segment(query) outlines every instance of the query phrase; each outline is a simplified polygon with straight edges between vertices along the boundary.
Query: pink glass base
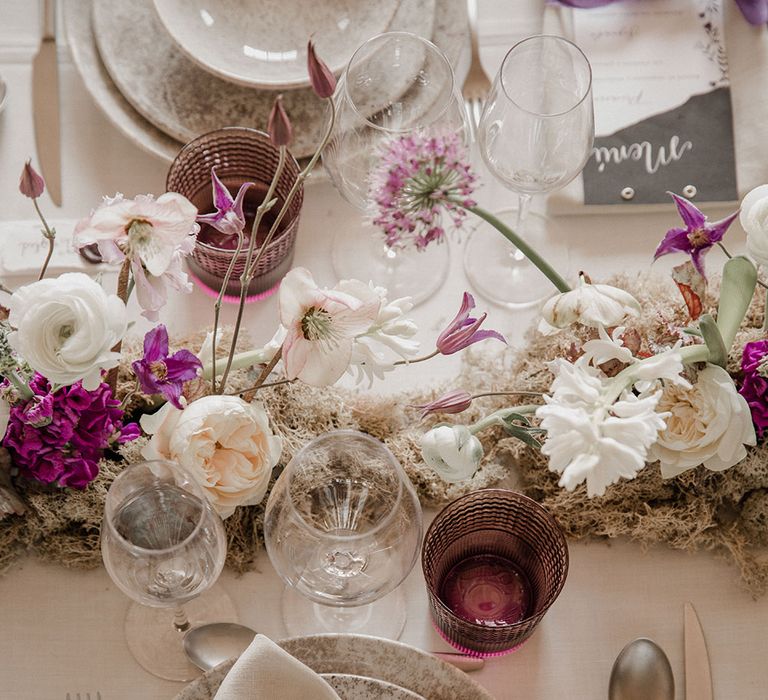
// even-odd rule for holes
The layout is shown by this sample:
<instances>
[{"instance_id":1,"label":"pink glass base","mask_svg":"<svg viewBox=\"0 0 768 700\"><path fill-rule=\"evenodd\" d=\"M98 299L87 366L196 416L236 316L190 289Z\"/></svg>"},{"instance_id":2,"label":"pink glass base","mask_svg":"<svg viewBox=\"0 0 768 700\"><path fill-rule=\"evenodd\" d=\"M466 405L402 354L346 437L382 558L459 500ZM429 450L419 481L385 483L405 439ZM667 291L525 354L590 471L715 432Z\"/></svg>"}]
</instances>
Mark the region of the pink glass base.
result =
<instances>
[{"instance_id":1,"label":"pink glass base","mask_svg":"<svg viewBox=\"0 0 768 700\"><path fill-rule=\"evenodd\" d=\"M510 649L494 652L481 652L464 646L450 639L433 621L433 626L436 631L445 642L458 651L469 656L477 658L488 658L504 656L513 653L523 647L528 640L527 639L521 643L510 648Z\"/></svg>"},{"instance_id":2,"label":"pink glass base","mask_svg":"<svg viewBox=\"0 0 768 700\"><path fill-rule=\"evenodd\" d=\"M188 268L187 273L195 284L208 296L214 299L218 298L219 292L213 289L207 285L201 280ZM277 292L280 286L280 281L272 287L258 294L246 296L245 303L251 303L268 298ZM222 298L222 302L230 304L240 304L240 299L239 295L225 295Z\"/></svg>"}]
</instances>

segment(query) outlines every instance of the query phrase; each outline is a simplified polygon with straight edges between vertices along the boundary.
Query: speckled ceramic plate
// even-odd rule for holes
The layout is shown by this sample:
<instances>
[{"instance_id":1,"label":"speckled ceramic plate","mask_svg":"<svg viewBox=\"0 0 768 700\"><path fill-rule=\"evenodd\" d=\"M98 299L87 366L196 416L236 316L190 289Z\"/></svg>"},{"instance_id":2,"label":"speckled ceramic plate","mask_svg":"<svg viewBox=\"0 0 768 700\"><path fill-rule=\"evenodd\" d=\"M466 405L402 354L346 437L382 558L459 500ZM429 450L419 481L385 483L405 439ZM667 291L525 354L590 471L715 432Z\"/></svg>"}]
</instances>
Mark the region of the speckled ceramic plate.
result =
<instances>
[{"instance_id":1,"label":"speckled ceramic plate","mask_svg":"<svg viewBox=\"0 0 768 700\"><path fill-rule=\"evenodd\" d=\"M424 652L403 643L360 635L347 635L327 634L288 639L278 642L280 646L315 671L323 675L355 675L392 684L400 689L430 700L493 700L491 695L477 684L464 672ZM234 661L229 661L208 672L188 685L174 700L212 700ZM343 700L377 696L345 696L340 694ZM369 690L376 687L368 684ZM386 695L377 697L393 697Z\"/></svg>"},{"instance_id":2,"label":"speckled ceramic plate","mask_svg":"<svg viewBox=\"0 0 768 700\"><path fill-rule=\"evenodd\" d=\"M202 68L223 79L249 87L272 89L293 89L310 86L306 68L306 47L308 36L313 35L318 50L332 71L338 74L342 70L357 47L367 39L388 29L401 0L379 0L367 3L356 0L324 0L317 2L302 0L260 0L257 4L250 0L153 0L157 14L166 31L185 54Z\"/></svg>"},{"instance_id":3,"label":"speckled ceramic plate","mask_svg":"<svg viewBox=\"0 0 768 700\"><path fill-rule=\"evenodd\" d=\"M167 162L172 161L182 144L159 129L142 116L125 98L112 80L102 62L97 49L91 21L91 0L61 0L67 40L75 64L89 93L111 122L125 135L139 147ZM457 75L457 85L462 83L468 67L468 43L466 0L435 0L434 27L431 40L444 51L451 62Z\"/></svg>"},{"instance_id":4,"label":"speckled ceramic plate","mask_svg":"<svg viewBox=\"0 0 768 700\"><path fill-rule=\"evenodd\" d=\"M158 128L175 139L185 142L222 126L253 126L264 129L277 92L236 85L204 71L180 50L165 31L154 10L152 0L94 0L93 9L94 32L101 57L113 81L133 107ZM294 136L290 151L299 158L312 154L322 135L326 106L309 88L284 93L284 105L294 127ZM425 36L432 36L435 17L435 0L401 0L389 28L404 28Z\"/></svg>"}]
</instances>

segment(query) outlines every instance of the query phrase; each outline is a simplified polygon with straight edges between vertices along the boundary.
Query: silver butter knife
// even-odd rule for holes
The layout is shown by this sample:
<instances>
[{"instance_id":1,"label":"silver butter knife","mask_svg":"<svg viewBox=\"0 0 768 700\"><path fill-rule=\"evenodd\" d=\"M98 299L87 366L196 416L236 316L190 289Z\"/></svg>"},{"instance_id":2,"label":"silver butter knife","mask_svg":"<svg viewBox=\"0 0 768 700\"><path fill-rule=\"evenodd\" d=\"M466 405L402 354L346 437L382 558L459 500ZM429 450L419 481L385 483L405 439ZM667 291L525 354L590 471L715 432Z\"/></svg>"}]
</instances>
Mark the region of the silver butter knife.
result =
<instances>
[{"instance_id":1,"label":"silver butter knife","mask_svg":"<svg viewBox=\"0 0 768 700\"><path fill-rule=\"evenodd\" d=\"M55 28L55 0L43 0L43 28L40 46L32 65L32 86L33 114L38 162L45 180L47 190L54 204L60 206L62 201L61 190L61 155L59 99L59 82Z\"/></svg>"},{"instance_id":2,"label":"silver butter knife","mask_svg":"<svg viewBox=\"0 0 768 700\"><path fill-rule=\"evenodd\" d=\"M686 700L713 700L713 690L709 657L703 632L698 616L692 604L688 601L684 607L684 653Z\"/></svg>"}]
</instances>

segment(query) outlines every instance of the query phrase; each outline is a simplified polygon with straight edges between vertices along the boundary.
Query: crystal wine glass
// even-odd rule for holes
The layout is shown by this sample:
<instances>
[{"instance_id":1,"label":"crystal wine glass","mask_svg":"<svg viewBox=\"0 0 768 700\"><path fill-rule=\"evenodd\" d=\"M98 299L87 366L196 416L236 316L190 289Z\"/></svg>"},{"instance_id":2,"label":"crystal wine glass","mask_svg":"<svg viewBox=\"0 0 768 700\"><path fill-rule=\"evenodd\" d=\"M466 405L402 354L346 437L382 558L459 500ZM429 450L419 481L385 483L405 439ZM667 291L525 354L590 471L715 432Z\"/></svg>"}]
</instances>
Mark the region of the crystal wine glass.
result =
<instances>
[{"instance_id":1,"label":"crystal wine glass","mask_svg":"<svg viewBox=\"0 0 768 700\"><path fill-rule=\"evenodd\" d=\"M536 249L546 241L547 220L539 215L529 214L529 205L533 194L546 193L565 186L581 172L591 153L594 135L594 123L590 65L583 53L575 44L559 36L540 35L527 38L512 47L505 57L488 96L478 129L479 151L489 171L507 187L518 194L518 206L511 217L508 210L501 218ZM465 250L464 267L472 286L484 297L505 306L520 307L537 303L554 291L551 282L517 250L487 224L480 224L470 236Z\"/></svg>"},{"instance_id":2,"label":"crystal wine glass","mask_svg":"<svg viewBox=\"0 0 768 700\"><path fill-rule=\"evenodd\" d=\"M150 673L171 680L190 680L200 673L187 659L182 644L184 634L193 626L207 622L235 621L234 607L225 593L212 591L200 598L216 581L223 567L226 553L226 537L221 519L212 508L200 486L177 465L167 461L148 461L129 466L116 477L107 494L101 533L101 545L103 560L108 573L119 589L134 601L126 616L126 636L128 645L136 660Z\"/></svg>"},{"instance_id":3,"label":"crystal wine glass","mask_svg":"<svg viewBox=\"0 0 768 700\"><path fill-rule=\"evenodd\" d=\"M458 133L465 142L467 138L467 129L462 100L455 84L453 70L446 56L430 41L409 32L389 32L374 37L366 42L355 52L341 78L334 97L336 120L333 134L323 153L323 163L339 193L358 210L370 214L373 210L371 175L380 162L383 149L394 140L412 134L426 136ZM411 296L415 303L420 303L436 292L446 278L449 264L448 245L434 244L419 252L386 246L382 232L372 228L362 231L356 226L351 230L338 231L333 244L332 255L335 274L341 279L352 278L371 280L386 287L392 297Z\"/></svg>"},{"instance_id":4,"label":"crystal wine glass","mask_svg":"<svg viewBox=\"0 0 768 700\"><path fill-rule=\"evenodd\" d=\"M334 431L316 438L294 456L271 491L265 513L264 532L267 551L276 570L287 584L283 594L283 618L290 635L330 632L362 632L397 639L405 624L405 602L399 586L411 570L416 560L422 535L422 514L416 494L401 465L381 442L357 431Z\"/></svg>"}]
</instances>

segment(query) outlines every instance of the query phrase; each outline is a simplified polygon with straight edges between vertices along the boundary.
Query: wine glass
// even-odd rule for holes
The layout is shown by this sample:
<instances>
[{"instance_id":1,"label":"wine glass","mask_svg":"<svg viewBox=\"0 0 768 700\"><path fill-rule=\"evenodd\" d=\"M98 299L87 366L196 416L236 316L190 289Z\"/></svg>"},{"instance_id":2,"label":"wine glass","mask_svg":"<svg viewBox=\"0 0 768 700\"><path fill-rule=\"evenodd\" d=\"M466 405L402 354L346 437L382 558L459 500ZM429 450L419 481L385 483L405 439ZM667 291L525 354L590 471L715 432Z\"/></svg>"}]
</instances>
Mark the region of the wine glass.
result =
<instances>
[{"instance_id":1,"label":"wine glass","mask_svg":"<svg viewBox=\"0 0 768 700\"><path fill-rule=\"evenodd\" d=\"M452 67L443 53L430 41L409 32L389 32L371 38L356 51L339 81L334 98L336 121L331 138L323 153L323 163L335 187L346 200L360 211L371 214L373 210L371 175L380 163L383 150L396 139L413 134L424 136L458 134L466 143L467 129L462 99L456 87ZM449 265L448 245L433 244L418 252L386 246L383 232L370 227L362 231L357 226L352 230L340 230L335 237L332 252L334 270L339 279L356 278L373 281L386 287L392 297L411 296L415 304L424 301L437 291L446 278Z\"/></svg>"},{"instance_id":2,"label":"wine glass","mask_svg":"<svg viewBox=\"0 0 768 700\"><path fill-rule=\"evenodd\" d=\"M405 624L405 600L399 586L414 566L422 536L422 513L416 494L401 465L381 442L360 432L345 430L327 433L310 442L294 456L272 489L265 511L264 532L267 551L276 570L286 583L282 601L283 618L290 635L332 632L362 632L397 639Z\"/></svg>"},{"instance_id":3,"label":"wine glass","mask_svg":"<svg viewBox=\"0 0 768 700\"><path fill-rule=\"evenodd\" d=\"M234 607L226 594L210 592L200 598L216 581L223 567L226 553L226 537L221 519L212 508L200 486L175 463L159 460L130 465L116 477L107 494L101 533L102 557L108 573L119 589L134 601L127 614L125 627L128 646L138 662L153 675L172 680L191 680L200 672L187 660L182 644L184 635L192 626L208 622L235 621Z\"/></svg>"},{"instance_id":4,"label":"wine glass","mask_svg":"<svg viewBox=\"0 0 768 700\"><path fill-rule=\"evenodd\" d=\"M536 249L546 242L547 220L540 215L528 214L533 194L545 193L563 187L581 172L591 153L594 136L594 122L590 65L584 54L575 44L559 36L537 35L523 40L512 47L505 57L488 96L478 129L478 144L481 155L490 172L507 187L518 194L518 208L504 212L500 218ZM472 232L466 247L464 261L465 272L475 290L491 301L510 307L522 307L532 305L551 295L554 290L550 281L501 235L482 223Z\"/></svg>"}]
</instances>

